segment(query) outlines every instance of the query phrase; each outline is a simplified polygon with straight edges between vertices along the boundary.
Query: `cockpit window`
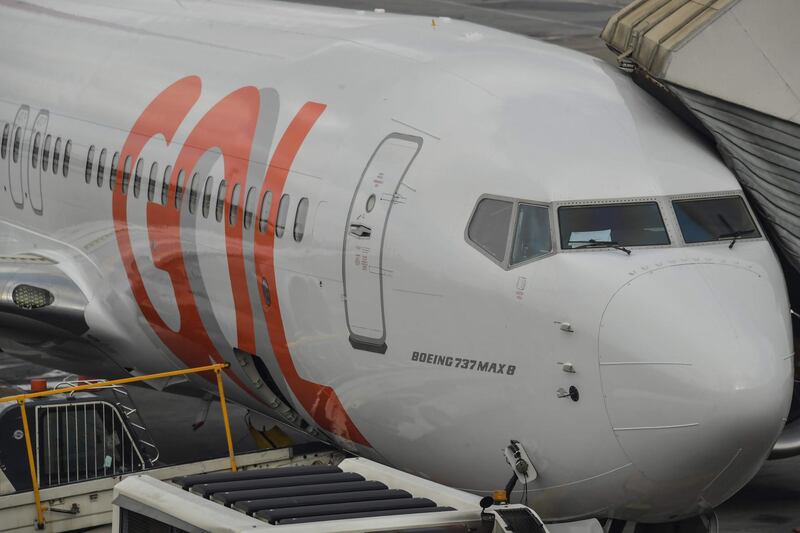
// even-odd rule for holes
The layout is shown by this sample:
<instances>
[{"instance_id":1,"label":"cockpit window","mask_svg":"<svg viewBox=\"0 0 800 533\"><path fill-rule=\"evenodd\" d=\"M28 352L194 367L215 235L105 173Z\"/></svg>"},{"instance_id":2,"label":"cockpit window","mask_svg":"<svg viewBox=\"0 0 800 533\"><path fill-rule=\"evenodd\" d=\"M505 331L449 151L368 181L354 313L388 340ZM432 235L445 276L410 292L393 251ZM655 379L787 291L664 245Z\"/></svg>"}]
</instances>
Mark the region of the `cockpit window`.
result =
<instances>
[{"instance_id":1,"label":"cockpit window","mask_svg":"<svg viewBox=\"0 0 800 533\"><path fill-rule=\"evenodd\" d=\"M598 247L670 245L670 240L657 203L653 202L639 203L606 205L572 206L559 208L559 224L562 249L572 249Z\"/></svg>"},{"instance_id":2,"label":"cockpit window","mask_svg":"<svg viewBox=\"0 0 800 533\"><path fill-rule=\"evenodd\" d=\"M536 257L552 252L552 246L550 230L549 211L547 207L523 204L519 204L511 260L512 265L523 262Z\"/></svg>"},{"instance_id":3,"label":"cockpit window","mask_svg":"<svg viewBox=\"0 0 800 533\"><path fill-rule=\"evenodd\" d=\"M470 240L493 257L499 261L504 261L513 206L514 202L490 198L485 198L479 201L469 225L467 234Z\"/></svg>"},{"instance_id":4,"label":"cockpit window","mask_svg":"<svg viewBox=\"0 0 800 533\"><path fill-rule=\"evenodd\" d=\"M694 243L733 239L744 239L757 238L761 236L742 198L738 196L733 197L678 200L673 202L674 210L684 238L685 243Z\"/></svg>"}]
</instances>

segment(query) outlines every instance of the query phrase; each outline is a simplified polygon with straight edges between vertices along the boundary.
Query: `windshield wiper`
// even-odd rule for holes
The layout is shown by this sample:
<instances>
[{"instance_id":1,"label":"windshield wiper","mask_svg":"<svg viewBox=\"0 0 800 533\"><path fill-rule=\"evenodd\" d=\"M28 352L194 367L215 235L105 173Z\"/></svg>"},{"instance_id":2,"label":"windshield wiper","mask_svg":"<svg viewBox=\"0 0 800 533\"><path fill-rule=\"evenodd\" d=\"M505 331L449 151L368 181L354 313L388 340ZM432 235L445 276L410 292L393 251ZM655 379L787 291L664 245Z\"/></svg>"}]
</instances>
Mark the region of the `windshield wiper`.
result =
<instances>
[{"instance_id":1,"label":"windshield wiper","mask_svg":"<svg viewBox=\"0 0 800 533\"><path fill-rule=\"evenodd\" d=\"M627 255L631 255L631 250L621 245L619 242L610 240L599 240L591 239L586 241L569 241L569 245L576 244L581 244L573 249L579 249L597 247L610 247L625 252Z\"/></svg>"},{"instance_id":2,"label":"windshield wiper","mask_svg":"<svg viewBox=\"0 0 800 533\"><path fill-rule=\"evenodd\" d=\"M754 228L749 230L738 230L716 236L718 240L723 240L728 238L732 238L731 242L729 245L729 249L732 249L738 239L744 236L754 233L755 232Z\"/></svg>"},{"instance_id":3,"label":"windshield wiper","mask_svg":"<svg viewBox=\"0 0 800 533\"><path fill-rule=\"evenodd\" d=\"M734 230L733 227L724 216L722 213L718 213L718 218L729 231L728 233L718 235L716 239L720 240L729 238L733 238L729 246L729 249L732 249L738 239L743 236L753 233L755 231L754 229L746 230Z\"/></svg>"}]
</instances>

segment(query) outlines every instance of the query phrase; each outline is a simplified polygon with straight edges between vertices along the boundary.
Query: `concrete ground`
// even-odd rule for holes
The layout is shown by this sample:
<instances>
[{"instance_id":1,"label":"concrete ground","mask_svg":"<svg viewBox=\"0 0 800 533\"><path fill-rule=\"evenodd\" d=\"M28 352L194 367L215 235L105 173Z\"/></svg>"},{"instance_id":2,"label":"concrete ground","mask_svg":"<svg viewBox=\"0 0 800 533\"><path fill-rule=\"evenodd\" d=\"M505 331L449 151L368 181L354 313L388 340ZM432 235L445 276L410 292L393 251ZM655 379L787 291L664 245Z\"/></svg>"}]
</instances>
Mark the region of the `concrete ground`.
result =
<instances>
[{"instance_id":1,"label":"concrete ground","mask_svg":"<svg viewBox=\"0 0 800 533\"><path fill-rule=\"evenodd\" d=\"M717 510L721 532L754 533L791 533L794 528L800 528L800 457L767 462L756 477L745 487Z\"/></svg>"},{"instance_id":2,"label":"concrete ground","mask_svg":"<svg viewBox=\"0 0 800 533\"><path fill-rule=\"evenodd\" d=\"M613 62L613 57L597 37L609 16L628 3L628 0L304 0L308 3L366 10L382 8L390 12L436 16L447 16L496 27L586 52ZM800 528L800 457L766 463L759 474L740 492L717 510L721 531L727 533L791 533L794 527ZM162 458L169 464L225 455L226 450L218 403L212 404L206 424L195 432L191 426L203 402L197 399L179 397L146 389L133 389L132 394L162 452ZM24 384L32 377L46 376L50 380L58 380L61 373L16 360L0 353L0 386ZM235 446L238 451L253 449L255 445L244 423L244 410L232 405L231 409Z\"/></svg>"}]
</instances>

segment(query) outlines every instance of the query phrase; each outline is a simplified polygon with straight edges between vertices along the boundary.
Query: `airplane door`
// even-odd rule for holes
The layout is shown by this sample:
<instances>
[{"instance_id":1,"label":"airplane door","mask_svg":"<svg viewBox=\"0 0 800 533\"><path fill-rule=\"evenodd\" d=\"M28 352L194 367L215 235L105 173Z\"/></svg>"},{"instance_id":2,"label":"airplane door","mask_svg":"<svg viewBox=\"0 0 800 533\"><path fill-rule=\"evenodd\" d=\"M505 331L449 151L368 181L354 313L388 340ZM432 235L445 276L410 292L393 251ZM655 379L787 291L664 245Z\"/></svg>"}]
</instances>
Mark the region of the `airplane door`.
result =
<instances>
[{"instance_id":1,"label":"airplane door","mask_svg":"<svg viewBox=\"0 0 800 533\"><path fill-rule=\"evenodd\" d=\"M42 151L42 147L47 132L47 128L49 120L49 111L43 110L38 113L33 124L33 129L29 146L32 144L38 148L38 152L33 148L28 149L32 158L34 155L39 161L34 168L30 163L23 166L27 169L28 198L33 211L38 214L42 214L43 210L42 177L42 167L41 163ZM36 143L37 135L39 141L37 147Z\"/></svg>"},{"instance_id":2,"label":"airplane door","mask_svg":"<svg viewBox=\"0 0 800 533\"><path fill-rule=\"evenodd\" d=\"M343 276L346 318L349 331L349 341L354 348L377 353L385 353L387 347L383 295L383 253L384 239L392 208L396 202L398 190L407 172L422 146L422 138L397 133L393 133L385 138L379 145L368 162L351 201L345 232L343 250Z\"/></svg>"},{"instance_id":3,"label":"airplane door","mask_svg":"<svg viewBox=\"0 0 800 533\"><path fill-rule=\"evenodd\" d=\"M24 208L24 198L22 176L22 168L26 160L25 141L30 110L29 106L26 105L21 107L18 111L11 129L11 135L9 141L11 155L7 159L8 163L9 189L11 193L12 199L16 207L20 208Z\"/></svg>"}]
</instances>

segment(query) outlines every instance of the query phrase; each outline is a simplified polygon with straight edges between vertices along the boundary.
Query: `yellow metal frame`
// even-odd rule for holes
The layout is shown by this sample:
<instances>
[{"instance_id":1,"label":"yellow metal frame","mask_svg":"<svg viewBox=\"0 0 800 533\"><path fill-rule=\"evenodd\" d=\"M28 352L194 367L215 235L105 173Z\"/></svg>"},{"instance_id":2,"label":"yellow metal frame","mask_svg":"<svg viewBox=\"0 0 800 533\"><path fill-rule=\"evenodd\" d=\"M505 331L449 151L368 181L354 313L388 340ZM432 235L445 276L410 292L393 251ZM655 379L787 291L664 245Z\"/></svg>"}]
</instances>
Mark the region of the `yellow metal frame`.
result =
<instances>
[{"instance_id":1,"label":"yellow metal frame","mask_svg":"<svg viewBox=\"0 0 800 533\"><path fill-rule=\"evenodd\" d=\"M226 363L222 363L200 367L159 373L107 381L97 382L65 388L51 389L39 392L19 394L0 398L0 403L16 401L20 408L33 490L36 507L36 521L38 529L44 529L44 511L42 506L34 457L25 404L26 400L60 394L66 394L80 391L170 377L212 371L216 374L216 378L230 461L232 471L237 471L236 463L222 377L222 370L230 366Z\"/></svg>"}]
</instances>

